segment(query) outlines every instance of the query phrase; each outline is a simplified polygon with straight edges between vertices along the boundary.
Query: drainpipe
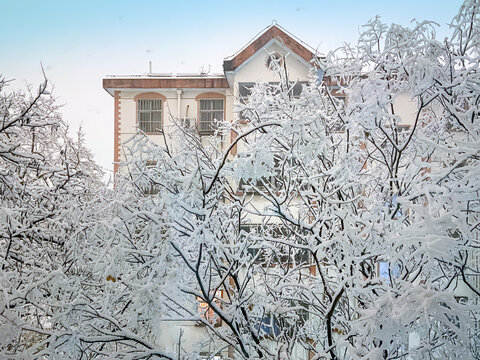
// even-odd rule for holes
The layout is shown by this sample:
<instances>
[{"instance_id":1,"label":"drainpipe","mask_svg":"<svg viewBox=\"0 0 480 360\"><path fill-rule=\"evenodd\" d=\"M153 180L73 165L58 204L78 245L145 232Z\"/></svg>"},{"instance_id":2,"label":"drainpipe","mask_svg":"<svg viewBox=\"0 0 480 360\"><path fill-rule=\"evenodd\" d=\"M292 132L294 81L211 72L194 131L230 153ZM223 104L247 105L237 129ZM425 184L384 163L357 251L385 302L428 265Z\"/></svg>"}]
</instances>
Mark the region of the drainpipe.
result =
<instances>
[{"instance_id":1,"label":"drainpipe","mask_svg":"<svg viewBox=\"0 0 480 360\"><path fill-rule=\"evenodd\" d=\"M179 119L180 121L181 115L181 96L183 92L183 90L181 89L177 89L177 119Z\"/></svg>"}]
</instances>

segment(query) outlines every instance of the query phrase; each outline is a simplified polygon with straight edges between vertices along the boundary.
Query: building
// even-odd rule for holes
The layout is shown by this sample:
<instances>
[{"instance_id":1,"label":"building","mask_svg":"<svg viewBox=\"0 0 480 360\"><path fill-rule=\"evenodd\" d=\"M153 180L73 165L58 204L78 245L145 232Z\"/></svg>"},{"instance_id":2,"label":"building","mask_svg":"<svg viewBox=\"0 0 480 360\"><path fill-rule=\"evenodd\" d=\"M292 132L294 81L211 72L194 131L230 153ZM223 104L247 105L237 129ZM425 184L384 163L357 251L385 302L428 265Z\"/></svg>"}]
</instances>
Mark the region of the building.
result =
<instances>
[{"instance_id":1,"label":"building","mask_svg":"<svg viewBox=\"0 0 480 360\"><path fill-rule=\"evenodd\" d=\"M122 144L140 129L154 142L160 145L164 144L164 135L174 131L179 124L194 128L206 143L214 133L216 120L232 121L242 116L234 110L236 102L249 95L249 89L257 82L278 83L280 79L274 63L286 67L290 81L296 82L293 93L299 95L303 84L309 80L310 73L315 70L315 51L307 45L278 25L274 23L259 33L255 38L236 53L223 61L224 74L163 74L149 73L142 75L120 76L108 76L103 79L103 87L114 99L114 172L119 171L119 163L122 159ZM201 341L205 336L204 330L194 322L175 322L162 325L162 345L168 350L176 352L179 331L185 332L184 338L190 343ZM308 352L300 347L297 352L297 358L308 358ZM222 141L229 143L234 139L234 132L228 138Z\"/></svg>"},{"instance_id":2,"label":"building","mask_svg":"<svg viewBox=\"0 0 480 360\"><path fill-rule=\"evenodd\" d=\"M103 87L114 99L114 171L118 172L118 163L121 159L121 144L139 129L143 131L156 143L162 144L163 140L162 132L169 132L175 127L175 121L181 120L189 126L194 126L201 135L209 135L213 133L215 119L224 119L231 122L237 115L234 110L235 101L248 92L248 87L257 82L279 82L277 71L272 71L272 59L284 60L291 81L306 82L314 65L312 61L315 57L314 50L276 24L268 27L237 53L223 60L224 74L160 74L150 73L142 75L120 76L108 76L103 79Z\"/></svg>"}]
</instances>

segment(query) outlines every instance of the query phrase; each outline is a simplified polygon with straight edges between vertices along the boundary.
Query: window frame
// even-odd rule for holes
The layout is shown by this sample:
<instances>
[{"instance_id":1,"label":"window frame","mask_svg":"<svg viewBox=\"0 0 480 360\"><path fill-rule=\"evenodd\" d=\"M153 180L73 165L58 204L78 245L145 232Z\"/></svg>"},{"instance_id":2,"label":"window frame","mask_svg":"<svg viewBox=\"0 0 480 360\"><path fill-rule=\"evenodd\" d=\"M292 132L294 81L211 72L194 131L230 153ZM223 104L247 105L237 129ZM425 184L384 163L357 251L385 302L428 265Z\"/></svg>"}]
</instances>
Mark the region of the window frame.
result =
<instances>
[{"instance_id":1,"label":"window frame","mask_svg":"<svg viewBox=\"0 0 480 360\"><path fill-rule=\"evenodd\" d=\"M209 93L203 93L197 96L195 99L197 103L197 123L196 123L198 131L200 135L210 135L214 134L215 130L212 126L208 129L206 128L204 129L201 124L201 113L212 112L212 113L221 111L217 109L205 110L201 110L201 101L208 101L223 100L223 110L222 108L223 117L222 121L226 119L226 97L224 94L211 92ZM213 120L211 126L215 124ZM214 118L214 120L219 120Z\"/></svg>"},{"instance_id":2,"label":"window frame","mask_svg":"<svg viewBox=\"0 0 480 360\"><path fill-rule=\"evenodd\" d=\"M196 298L197 304L197 313L202 319L215 327L222 326L222 320L215 312L205 300L199 297ZM212 300L215 304L217 306L221 308L222 306L222 301L224 297L224 292L222 288L216 291L214 296ZM197 321L197 325L205 325L205 323L201 321Z\"/></svg>"},{"instance_id":3,"label":"window frame","mask_svg":"<svg viewBox=\"0 0 480 360\"><path fill-rule=\"evenodd\" d=\"M252 90L258 82L248 82L242 81L237 83L238 92L238 96L239 102L243 104L247 104L251 95ZM296 99L300 98L303 91L304 87L308 86L309 81L299 80L297 81L288 82L290 88L289 93L292 97ZM247 110L237 112L238 119L243 123L248 122L247 118L244 113ZM267 82L262 83L268 83L268 86L276 86L281 83L278 81L271 81Z\"/></svg>"},{"instance_id":4,"label":"window frame","mask_svg":"<svg viewBox=\"0 0 480 360\"><path fill-rule=\"evenodd\" d=\"M136 124L135 122L136 129L143 131L146 134L159 134L163 133L164 125L164 105L166 101L166 97L161 94L157 93L143 93L134 97L136 108ZM143 129L141 129L140 122L140 111L149 111L147 110L140 110L139 105L141 101L161 101L159 110L151 110L151 112L160 112L160 129L153 131L146 131Z\"/></svg>"},{"instance_id":5,"label":"window frame","mask_svg":"<svg viewBox=\"0 0 480 360\"><path fill-rule=\"evenodd\" d=\"M278 249L274 246L270 248L258 247L254 241L247 250L247 252L253 259L255 264L260 265L263 267L271 267L284 266L288 264L289 267L293 267L294 263L297 266L311 266L313 259L311 254L308 250L293 246L285 245L280 245L288 248L288 254L285 252L278 254L278 251L284 251L287 249ZM255 233L259 236L263 236L275 238L298 236L296 233L287 228L284 224L280 223L277 224L273 223L269 224L251 223L246 222L240 225L240 237L246 237L251 233ZM271 258L272 261L267 261L267 257Z\"/></svg>"}]
</instances>

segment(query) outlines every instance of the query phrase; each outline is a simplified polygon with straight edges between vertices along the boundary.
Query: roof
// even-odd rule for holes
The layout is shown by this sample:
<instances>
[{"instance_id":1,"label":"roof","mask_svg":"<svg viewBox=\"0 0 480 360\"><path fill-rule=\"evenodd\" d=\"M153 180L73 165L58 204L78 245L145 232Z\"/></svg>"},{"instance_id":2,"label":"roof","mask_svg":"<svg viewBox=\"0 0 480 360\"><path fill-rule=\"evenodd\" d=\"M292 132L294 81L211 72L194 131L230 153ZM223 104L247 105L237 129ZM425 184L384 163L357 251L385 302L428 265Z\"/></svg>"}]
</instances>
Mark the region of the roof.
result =
<instances>
[{"instance_id":1,"label":"roof","mask_svg":"<svg viewBox=\"0 0 480 360\"><path fill-rule=\"evenodd\" d=\"M148 73L144 74L120 75L107 75L106 78L126 79L135 78L141 78L145 79L150 78L162 79L181 78L222 78L224 77L223 73L218 74L204 73Z\"/></svg>"},{"instance_id":2,"label":"roof","mask_svg":"<svg viewBox=\"0 0 480 360\"><path fill-rule=\"evenodd\" d=\"M259 50L273 39L275 39L282 43L296 54L307 62L309 62L316 57L313 49L292 35L275 23L266 29L268 30L261 33L237 53L231 57L224 60L223 64L224 72L233 71L255 54Z\"/></svg>"},{"instance_id":3,"label":"roof","mask_svg":"<svg viewBox=\"0 0 480 360\"><path fill-rule=\"evenodd\" d=\"M113 96L113 90L116 89L176 89L180 88L201 89L228 89L229 85L226 79L223 75L217 76L200 75L198 76L167 76L163 75L159 76L144 76L111 76L103 79L103 88Z\"/></svg>"},{"instance_id":4,"label":"roof","mask_svg":"<svg viewBox=\"0 0 480 360\"><path fill-rule=\"evenodd\" d=\"M223 64L224 74L215 74L195 73L183 74L161 73L149 73L142 75L110 75L103 79L103 88L113 96L116 89L176 89L180 88L201 89L226 89L230 87L225 73L233 71L250 58L259 50L266 45L273 39L277 40L288 48L298 56L308 62L315 58L315 51L309 46L274 22L272 25L263 30L251 41L231 57L225 59Z\"/></svg>"}]
</instances>

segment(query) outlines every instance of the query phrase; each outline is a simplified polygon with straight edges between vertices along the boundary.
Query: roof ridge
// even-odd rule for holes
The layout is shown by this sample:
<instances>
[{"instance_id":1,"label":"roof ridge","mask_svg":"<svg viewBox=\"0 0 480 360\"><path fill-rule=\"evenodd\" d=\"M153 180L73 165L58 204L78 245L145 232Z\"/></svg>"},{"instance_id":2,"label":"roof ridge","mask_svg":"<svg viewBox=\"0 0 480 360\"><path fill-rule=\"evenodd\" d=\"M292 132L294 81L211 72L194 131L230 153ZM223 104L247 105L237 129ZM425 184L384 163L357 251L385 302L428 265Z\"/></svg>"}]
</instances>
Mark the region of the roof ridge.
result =
<instances>
[{"instance_id":1,"label":"roof ridge","mask_svg":"<svg viewBox=\"0 0 480 360\"><path fill-rule=\"evenodd\" d=\"M314 54L316 54L317 50L310 45L306 43L306 42L302 40L297 36L292 33L282 26L279 24L277 23L274 25L271 26L275 26L279 28L283 31L288 35L293 38L298 42L300 43Z\"/></svg>"},{"instance_id":2,"label":"roof ridge","mask_svg":"<svg viewBox=\"0 0 480 360\"><path fill-rule=\"evenodd\" d=\"M272 20L272 24L266 27L261 30L248 41L245 45L232 55L230 56L225 57L224 60L228 60L233 58L240 53L245 49L258 38L260 37L260 35L267 31L272 27L278 25L274 19L275 23L275 25Z\"/></svg>"},{"instance_id":3,"label":"roof ridge","mask_svg":"<svg viewBox=\"0 0 480 360\"><path fill-rule=\"evenodd\" d=\"M310 62L318 56L316 50L281 26L274 20L272 24L263 29L251 40L233 55L224 59L223 66L224 71L232 71L245 62L249 58L255 54L259 49L267 44L270 40L275 39L279 40L284 46L289 48L297 55L307 62Z\"/></svg>"},{"instance_id":4,"label":"roof ridge","mask_svg":"<svg viewBox=\"0 0 480 360\"><path fill-rule=\"evenodd\" d=\"M265 27L261 30L248 41L245 45L232 55L225 57L224 60L231 60L245 49L256 40L264 33L268 31L270 28L275 27L279 28L279 29L299 43L315 55L317 53L317 49L316 49L292 33L282 26L274 19L270 25Z\"/></svg>"}]
</instances>

